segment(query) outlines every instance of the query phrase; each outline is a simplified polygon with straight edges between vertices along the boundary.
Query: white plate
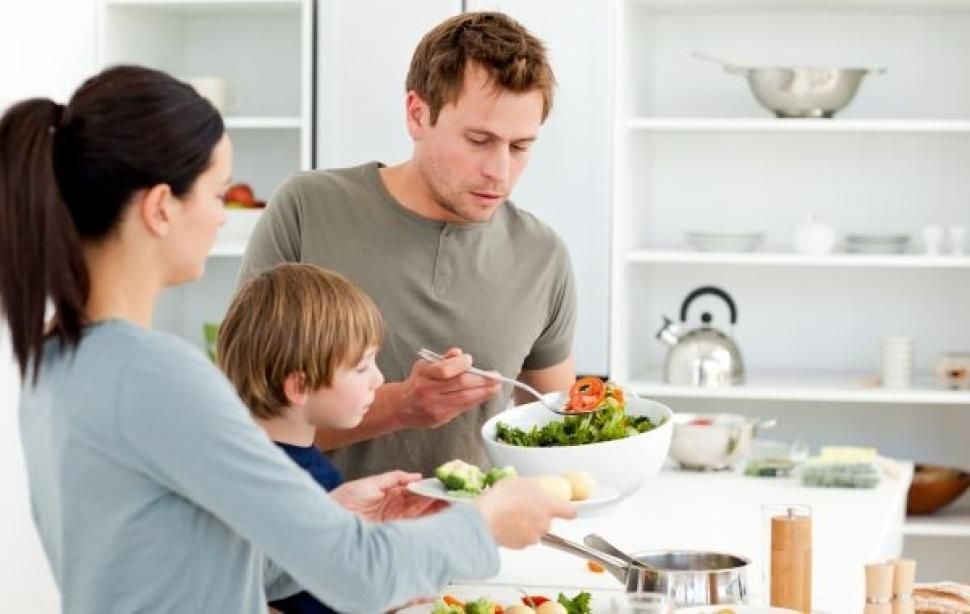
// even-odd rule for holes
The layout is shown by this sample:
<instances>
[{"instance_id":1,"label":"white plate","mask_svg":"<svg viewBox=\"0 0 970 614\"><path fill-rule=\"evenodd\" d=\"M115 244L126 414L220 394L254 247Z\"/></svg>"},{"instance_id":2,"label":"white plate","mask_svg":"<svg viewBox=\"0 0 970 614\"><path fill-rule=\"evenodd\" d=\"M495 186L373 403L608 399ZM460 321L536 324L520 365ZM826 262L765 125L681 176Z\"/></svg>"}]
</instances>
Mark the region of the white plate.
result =
<instances>
[{"instance_id":1,"label":"white plate","mask_svg":"<svg viewBox=\"0 0 970 614\"><path fill-rule=\"evenodd\" d=\"M682 608L676 611L676 614L717 614L720 612L731 612L734 614L799 614L794 610L790 610L787 608L775 608L764 605L697 605L687 608Z\"/></svg>"},{"instance_id":2,"label":"white plate","mask_svg":"<svg viewBox=\"0 0 970 614\"><path fill-rule=\"evenodd\" d=\"M618 502L620 495L619 491L607 485L597 484L590 498L582 501L571 502L577 511L577 516L586 517L596 515L604 509ZM426 497L448 501L454 503L467 503L473 501L475 497L468 497L452 494L444 488L443 484L437 478L432 477L409 483L407 487L411 492Z\"/></svg>"},{"instance_id":3,"label":"white plate","mask_svg":"<svg viewBox=\"0 0 970 614\"><path fill-rule=\"evenodd\" d=\"M799 614L796 611L785 608L751 605L721 605L719 606L694 606L685 608L677 609L674 614L716 614L719 612L730 612L736 614Z\"/></svg>"}]
</instances>

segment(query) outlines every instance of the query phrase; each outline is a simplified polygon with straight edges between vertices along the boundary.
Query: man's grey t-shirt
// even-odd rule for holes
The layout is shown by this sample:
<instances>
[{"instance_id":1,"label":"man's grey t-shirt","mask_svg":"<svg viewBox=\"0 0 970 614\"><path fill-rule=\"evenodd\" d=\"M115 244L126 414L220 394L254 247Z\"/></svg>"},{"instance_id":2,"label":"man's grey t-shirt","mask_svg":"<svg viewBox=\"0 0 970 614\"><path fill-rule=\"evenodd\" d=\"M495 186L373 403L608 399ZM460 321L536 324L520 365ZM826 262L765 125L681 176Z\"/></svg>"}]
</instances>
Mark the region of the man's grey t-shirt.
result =
<instances>
[{"instance_id":1,"label":"man's grey t-shirt","mask_svg":"<svg viewBox=\"0 0 970 614\"><path fill-rule=\"evenodd\" d=\"M408 376L420 347L441 351L457 346L472 355L476 366L515 377L522 371L548 368L566 360L572 352L575 323L576 295L567 249L553 231L529 213L506 201L487 223L447 223L424 218L405 208L390 195L380 177L378 162L348 169L306 172L295 175L277 191L250 238L242 266L242 280L283 261L311 262L336 271L356 282L374 299L386 322L385 340L376 359L388 382L402 381ZM331 459L350 478L401 468L429 474L437 465L457 457L482 466L488 464L480 438L480 425L506 405L512 390L506 386L497 397L435 429L408 429L333 452Z\"/></svg>"},{"instance_id":2,"label":"man's grey t-shirt","mask_svg":"<svg viewBox=\"0 0 970 614\"><path fill-rule=\"evenodd\" d=\"M368 524L335 503L309 476L274 445L252 419L227 380L196 348L165 334L143 330L119 319L89 326L75 352L63 351L58 341L47 342L37 384L24 386L20 410L20 427L30 487L32 513L67 614L151 612L265 614L267 594L283 597L304 588L342 612L374 612L420 595L434 594L454 577L483 577L498 571L498 554L481 517L472 506L458 506L429 518L384 524ZM264 553L289 574L263 576Z\"/></svg>"}]
</instances>

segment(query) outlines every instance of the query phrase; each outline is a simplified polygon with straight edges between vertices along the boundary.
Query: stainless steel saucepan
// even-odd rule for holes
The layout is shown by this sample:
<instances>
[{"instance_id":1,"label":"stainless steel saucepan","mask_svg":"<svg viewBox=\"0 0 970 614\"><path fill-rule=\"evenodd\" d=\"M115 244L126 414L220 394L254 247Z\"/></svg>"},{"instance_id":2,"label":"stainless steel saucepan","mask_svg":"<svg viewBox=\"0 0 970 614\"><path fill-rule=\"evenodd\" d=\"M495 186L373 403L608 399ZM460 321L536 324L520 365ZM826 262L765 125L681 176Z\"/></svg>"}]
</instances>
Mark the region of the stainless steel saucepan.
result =
<instances>
[{"instance_id":1,"label":"stainless steel saucepan","mask_svg":"<svg viewBox=\"0 0 970 614\"><path fill-rule=\"evenodd\" d=\"M576 543L556 535L546 534L541 541L546 545L587 560L594 560L602 565L625 586L628 593L656 592L668 595L678 607L697 605L741 604L746 602L748 591L747 571L751 563L747 558L724 553L680 550L663 550L638 552L627 555L596 535L588 535L585 539L586 545Z\"/></svg>"}]
</instances>

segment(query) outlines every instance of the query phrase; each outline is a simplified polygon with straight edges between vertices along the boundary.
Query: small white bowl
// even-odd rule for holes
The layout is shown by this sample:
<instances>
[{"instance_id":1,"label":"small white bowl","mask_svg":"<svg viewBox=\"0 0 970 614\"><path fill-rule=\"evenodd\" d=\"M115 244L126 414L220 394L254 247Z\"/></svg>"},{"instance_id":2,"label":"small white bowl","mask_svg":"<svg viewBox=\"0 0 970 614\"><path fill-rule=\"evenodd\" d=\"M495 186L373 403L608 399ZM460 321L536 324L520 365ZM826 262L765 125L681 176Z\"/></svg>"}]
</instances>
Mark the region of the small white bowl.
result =
<instances>
[{"instance_id":1,"label":"small white bowl","mask_svg":"<svg viewBox=\"0 0 970 614\"><path fill-rule=\"evenodd\" d=\"M626 412L633 416L649 416L654 423L663 422L657 427L644 433L617 440L576 446L534 447L516 446L496 441L497 422L502 422L525 430L563 419L535 402L510 408L494 416L484 424L481 431L486 451L493 464L497 466L512 465L520 475L561 474L568 471L588 471L597 483L613 487L625 496L637 489L647 477L657 473L663 465L669 449L672 435L672 411L665 405L626 393ZM549 400L561 400L561 393L546 395Z\"/></svg>"}]
</instances>

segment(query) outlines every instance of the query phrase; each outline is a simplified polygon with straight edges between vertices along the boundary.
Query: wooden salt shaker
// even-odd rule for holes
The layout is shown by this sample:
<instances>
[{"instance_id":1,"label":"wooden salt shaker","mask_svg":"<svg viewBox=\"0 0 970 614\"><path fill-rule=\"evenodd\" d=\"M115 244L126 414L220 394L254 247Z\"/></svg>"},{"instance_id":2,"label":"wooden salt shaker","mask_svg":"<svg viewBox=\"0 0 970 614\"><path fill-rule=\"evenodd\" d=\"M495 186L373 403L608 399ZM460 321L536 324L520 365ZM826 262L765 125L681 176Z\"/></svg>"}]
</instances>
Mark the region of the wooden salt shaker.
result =
<instances>
[{"instance_id":1,"label":"wooden salt shaker","mask_svg":"<svg viewBox=\"0 0 970 614\"><path fill-rule=\"evenodd\" d=\"M865 565L866 587L866 602L863 614L893 614L893 587L894 567L893 563L878 563Z\"/></svg>"},{"instance_id":2,"label":"wooden salt shaker","mask_svg":"<svg viewBox=\"0 0 970 614\"><path fill-rule=\"evenodd\" d=\"M786 514L776 515L771 518L770 602L772 606L785 607L807 614L811 612L812 546L811 518L807 513L797 514L799 510L794 507L789 507Z\"/></svg>"},{"instance_id":3,"label":"wooden salt shaker","mask_svg":"<svg viewBox=\"0 0 970 614\"><path fill-rule=\"evenodd\" d=\"M911 559L896 559L891 562L894 568L893 577L893 589L892 614L915 614L915 604L913 598L913 591L914 587L916 562Z\"/></svg>"}]
</instances>

